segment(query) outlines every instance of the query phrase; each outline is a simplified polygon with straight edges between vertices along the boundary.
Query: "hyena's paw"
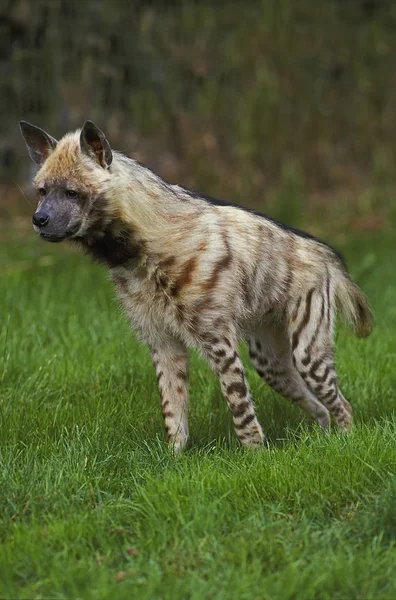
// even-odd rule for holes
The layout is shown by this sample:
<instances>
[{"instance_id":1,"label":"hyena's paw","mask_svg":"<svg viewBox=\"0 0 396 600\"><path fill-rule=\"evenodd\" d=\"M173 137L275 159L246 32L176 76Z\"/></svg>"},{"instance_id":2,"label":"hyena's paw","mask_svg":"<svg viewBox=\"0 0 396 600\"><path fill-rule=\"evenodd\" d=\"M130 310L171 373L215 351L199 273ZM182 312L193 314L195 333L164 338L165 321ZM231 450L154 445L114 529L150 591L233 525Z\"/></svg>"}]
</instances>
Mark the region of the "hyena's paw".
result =
<instances>
[{"instance_id":1,"label":"hyena's paw","mask_svg":"<svg viewBox=\"0 0 396 600\"><path fill-rule=\"evenodd\" d=\"M329 431L331 422L329 411L324 407L323 408L323 409L317 412L317 415L315 416L315 420L318 425L326 432Z\"/></svg>"},{"instance_id":2,"label":"hyena's paw","mask_svg":"<svg viewBox=\"0 0 396 600\"><path fill-rule=\"evenodd\" d=\"M343 397L341 399L343 405L345 409L349 414L352 417L353 410L349 402Z\"/></svg>"},{"instance_id":3,"label":"hyena's paw","mask_svg":"<svg viewBox=\"0 0 396 600\"><path fill-rule=\"evenodd\" d=\"M188 436L183 432L178 432L174 435L168 437L168 445L172 453L176 456L181 455L183 451L186 447L188 440Z\"/></svg>"},{"instance_id":4,"label":"hyena's paw","mask_svg":"<svg viewBox=\"0 0 396 600\"><path fill-rule=\"evenodd\" d=\"M348 412L347 408L343 405L343 409L341 413L339 415L335 416L335 420L336 424L340 431L347 433L351 431L353 422L352 412Z\"/></svg>"},{"instance_id":5,"label":"hyena's paw","mask_svg":"<svg viewBox=\"0 0 396 600\"><path fill-rule=\"evenodd\" d=\"M238 436L243 446L251 448L261 448L266 440L261 427L257 420L251 424L253 425L248 429L244 429L243 432L238 432Z\"/></svg>"}]
</instances>

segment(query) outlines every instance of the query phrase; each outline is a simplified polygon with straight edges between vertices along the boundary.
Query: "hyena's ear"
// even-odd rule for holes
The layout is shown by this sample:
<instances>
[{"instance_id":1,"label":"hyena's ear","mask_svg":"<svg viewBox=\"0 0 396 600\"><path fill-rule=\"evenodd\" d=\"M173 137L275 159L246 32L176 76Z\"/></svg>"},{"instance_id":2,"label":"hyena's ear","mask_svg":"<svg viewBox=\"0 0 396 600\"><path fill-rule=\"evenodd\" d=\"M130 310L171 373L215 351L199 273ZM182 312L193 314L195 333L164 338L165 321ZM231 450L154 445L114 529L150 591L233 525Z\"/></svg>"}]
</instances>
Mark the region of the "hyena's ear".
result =
<instances>
[{"instance_id":1,"label":"hyena's ear","mask_svg":"<svg viewBox=\"0 0 396 600\"><path fill-rule=\"evenodd\" d=\"M93 158L104 168L109 168L113 158L111 147L104 134L92 121L86 121L81 131L80 142L81 151Z\"/></svg>"},{"instance_id":2,"label":"hyena's ear","mask_svg":"<svg viewBox=\"0 0 396 600\"><path fill-rule=\"evenodd\" d=\"M25 121L20 121L20 127L22 135L24 138L27 145L28 152L32 160L37 164L41 166L55 148L58 142L43 130Z\"/></svg>"}]
</instances>

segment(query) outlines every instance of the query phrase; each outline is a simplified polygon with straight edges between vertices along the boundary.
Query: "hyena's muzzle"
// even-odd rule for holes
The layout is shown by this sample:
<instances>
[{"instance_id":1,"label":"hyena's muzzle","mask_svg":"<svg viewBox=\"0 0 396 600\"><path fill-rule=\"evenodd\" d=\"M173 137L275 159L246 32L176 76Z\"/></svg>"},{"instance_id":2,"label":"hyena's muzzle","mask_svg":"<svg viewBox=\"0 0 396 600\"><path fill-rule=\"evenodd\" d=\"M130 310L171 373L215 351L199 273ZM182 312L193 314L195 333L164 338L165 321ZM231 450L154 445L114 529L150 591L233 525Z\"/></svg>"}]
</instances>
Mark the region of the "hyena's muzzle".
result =
<instances>
[{"instance_id":1,"label":"hyena's muzzle","mask_svg":"<svg viewBox=\"0 0 396 600\"><path fill-rule=\"evenodd\" d=\"M76 202L77 193L72 190L57 189L51 190L40 188L39 192L42 199L37 208L32 218L34 230L45 240L53 242L59 242L67 238L72 237L79 231L81 224L81 214L78 206Z\"/></svg>"}]
</instances>

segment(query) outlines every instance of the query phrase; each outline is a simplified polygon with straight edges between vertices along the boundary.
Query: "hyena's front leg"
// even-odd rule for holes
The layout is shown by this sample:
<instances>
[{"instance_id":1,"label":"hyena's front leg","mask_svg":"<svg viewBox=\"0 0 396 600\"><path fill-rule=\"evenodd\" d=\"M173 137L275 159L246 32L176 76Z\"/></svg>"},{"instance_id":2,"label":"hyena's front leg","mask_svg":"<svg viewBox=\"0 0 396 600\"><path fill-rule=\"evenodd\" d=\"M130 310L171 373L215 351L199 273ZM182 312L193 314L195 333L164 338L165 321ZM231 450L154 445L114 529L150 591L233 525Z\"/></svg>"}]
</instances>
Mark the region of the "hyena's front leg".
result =
<instances>
[{"instance_id":1,"label":"hyena's front leg","mask_svg":"<svg viewBox=\"0 0 396 600\"><path fill-rule=\"evenodd\" d=\"M173 449L176 453L181 451L186 445L188 438L188 360L186 348L179 341L170 339L151 348L151 355L156 371L163 415L168 436L168 440Z\"/></svg>"},{"instance_id":2,"label":"hyena's front leg","mask_svg":"<svg viewBox=\"0 0 396 600\"><path fill-rule=\"evenodd\" d=\"M242 362L239 356L237 341L231 334L218 335L206 335L203 350L208 359L211 366L219 378L223 394L232 413L233 421L237 435L242 444L246 446L257 446L263 444L264 438L261 427L256 417L252 400L250 396Z\"/></svg>"}]
</instances>

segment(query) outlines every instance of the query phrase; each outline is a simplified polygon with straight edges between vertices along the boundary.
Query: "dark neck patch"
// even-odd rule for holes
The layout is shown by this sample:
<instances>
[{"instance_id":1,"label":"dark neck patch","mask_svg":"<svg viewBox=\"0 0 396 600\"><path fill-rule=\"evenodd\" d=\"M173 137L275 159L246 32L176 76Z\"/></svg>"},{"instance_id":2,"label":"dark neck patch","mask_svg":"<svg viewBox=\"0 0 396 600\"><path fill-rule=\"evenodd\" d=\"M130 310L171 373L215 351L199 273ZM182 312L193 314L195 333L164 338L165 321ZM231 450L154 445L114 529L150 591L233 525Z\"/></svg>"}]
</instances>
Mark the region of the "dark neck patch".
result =
<instances>
[{"instance_id":1,"label":"dark neck patch","mask_svg":"<svg viewBox=\"0 0 396 600\"><path fill-rule=\"evenodd\" d=\"M136 261L142 254L142 243L138 243L134 238L132 230L126 229L122 229L116 235L112 230L110 225L100 238L90 240L83 238L77 239L83 246L85 251L92 256L94 260L111 268L125 266L132 261Z\"/></svg>"}]
</instances>

